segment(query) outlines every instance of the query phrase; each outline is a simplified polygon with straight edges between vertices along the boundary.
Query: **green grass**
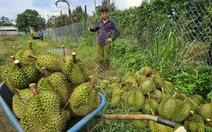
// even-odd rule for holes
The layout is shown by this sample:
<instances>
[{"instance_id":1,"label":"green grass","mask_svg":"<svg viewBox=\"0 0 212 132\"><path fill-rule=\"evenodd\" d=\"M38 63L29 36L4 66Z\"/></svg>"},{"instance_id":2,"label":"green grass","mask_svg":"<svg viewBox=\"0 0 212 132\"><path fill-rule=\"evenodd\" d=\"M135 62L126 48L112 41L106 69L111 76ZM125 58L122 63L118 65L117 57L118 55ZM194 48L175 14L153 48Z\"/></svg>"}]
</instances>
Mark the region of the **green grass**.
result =
<instances>
[{"instance_id":1,"label":"green grass","mask_svg":"<svg viewBox=\"0 0 212 132\"><path fill-rule=\"evenodd\" d=\"M105 79L109 80L110 78L115 76L120 78L127 72L133 69L138 70L147 64L153 68L159 68L164 75L165 79L169 80L181 89L183 93L187 93L189 96L195 93L203 93L204 95L208 94L204 91L210 92L211 88L211 85L208 85L212 77L207 71L211 70L211 68L205 66L204 61L206 55L207 45L200 46L204 44L200 42L192 42L184 44L183 42L179 43L174 42L172 33L170 33L167 39L160 38L160 34L156 40L154 45L150 45L142 49L137 46L135 41L131 41L128 39L119 38L114 42L112 43L111 60L110 70L107 72L100 72L100 70L97 62L95 45L96 47L95 36L88 36L88 38L84 38L78 42L69 42L67 41L63 43L53 41L48 39L44 39L44 42L37 40L32 40L30 36L0 36L0 72L2 72L6 65L10 63L10 56L15 54L19 50L23 48L27 47L29 41L32 41L32 45L34 50L41 52L50 49L60 49L64 44L70 56L72 52L77 52L76 57L81 59L84 63L86 65L86 69L90 71L94 75L96 87L99 91L103 93L106 98L107 102L104 108L100 112L99 114L122 114L127 113L119 106L113 108L110 104L111 94L111 90L110 86L100 86L101 80ZM124 131L129 132L147 132L150 130L148 128L142 129L137 128L133 125L131 121L127 120L119 120L97 119L92 119L87 125L91 131L96 132L100 131L103 132L120 132ZM86 131L88 127L84 126L81 131ZM0 123L2 125L7 125L2 120ZM197 63L201 67L195 67ZM6 118L3 114L1 114L1 117ZM0 83L2 81L0 75ZM199 52L199 48L202 52Z\"/></svg>"}]
</instances>

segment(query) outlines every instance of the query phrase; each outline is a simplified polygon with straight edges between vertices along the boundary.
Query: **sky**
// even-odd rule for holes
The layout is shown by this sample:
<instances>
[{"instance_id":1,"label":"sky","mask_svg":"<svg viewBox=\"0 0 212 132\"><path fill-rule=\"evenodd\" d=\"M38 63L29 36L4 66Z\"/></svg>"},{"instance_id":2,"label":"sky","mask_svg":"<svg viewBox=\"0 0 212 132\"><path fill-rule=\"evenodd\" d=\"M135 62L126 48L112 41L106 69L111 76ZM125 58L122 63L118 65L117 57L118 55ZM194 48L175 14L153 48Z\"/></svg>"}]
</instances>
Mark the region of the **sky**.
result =
<instances>
[{"instance_id":1,"label":"sky","mask_svg":"<svg viewBox=\"0 0 212 132\"><path fill-rule=\"evenodd\" d=\"M64 2L58 2L58 4L56 7L55 3L59 0L0 0L0 17L2 17L3 16L15 21L17 15L22 13L27 9L32 9L38 11L38 12L41 16L47 20L48 18L48 16L56 15L56 16L60 15L60 11L65 14L68 14L68 7L66 3ZM83 9L83 11L86 4L87 8L87 13L91 16L94 10L94 6L96 3L96 6L101 5L102 1L103 0L66 0L69 2L71 11L72 10L74 9L78 6L81 6ZM114 1L117 8L121 10L131 8L129 7L138 6L142 3L142 0L110 0L110 2Z\"/></svg>"}]
</instances>

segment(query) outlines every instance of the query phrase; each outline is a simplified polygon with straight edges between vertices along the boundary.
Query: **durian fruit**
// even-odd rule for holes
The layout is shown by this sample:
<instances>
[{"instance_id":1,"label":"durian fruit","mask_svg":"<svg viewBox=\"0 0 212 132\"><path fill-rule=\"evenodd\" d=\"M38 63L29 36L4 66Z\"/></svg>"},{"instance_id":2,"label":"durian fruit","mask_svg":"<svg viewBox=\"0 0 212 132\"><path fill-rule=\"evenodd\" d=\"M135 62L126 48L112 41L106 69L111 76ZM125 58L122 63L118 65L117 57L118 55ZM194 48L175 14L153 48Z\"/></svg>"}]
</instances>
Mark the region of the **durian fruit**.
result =
<instances>
[{"instance_id":1,"label":"durian fruit","mask_svg":"<svg viewBox=\"0 0 212 132\"><path fill-rule=\"evenodd\" d=\"M112 83L110 86L111 91L112 91L119 88L120 86L120 84L116 83Z\"/></svg>"},{"instance_id":2,"label":"durian fruit","mask_svg":"<svg viewBox=\"0 0 212 132\"><path fill-rule=\"evenodd\" d=\"M148 127L148 123L149 121L148 120L144 120L134 119L135 120L130 120L136 127L141 129L146 128ZM130 114L139 115L137 114L142 115L142 112L138 111L134 112L130 112Z\"/></svg>"},{"instance_id":3,"label":"durian fruit","mask_svg":"<svg viewBox=\"0 0 212 132\"><path fill-rule=\"evenodd\" d=\"M151 75L152 75L162 78L162 80L165 80L164 77L163 73L158 69L160 68L156 68L152 73Z\"/></svg>"},{"instance_id":4,"label":"durian fruit","mask_svg":"<svg viewBox=\"0 0 212 132\"><path fill-rule=\"evenodd\" d=\"M152 78L145 80L144 82L139 85L139 91L143 92L142 93L142 94L147 95L147 93L153 92L151 91L155 88L155 84L153 80L152 79Z\"/></svg>"},{"instance_id":5,"label":"durian fruit","mask_svg":"<svg viewBox=\"0 0 212 132\"><path fill-rule=\"evenodd\" d=\"M166 119L171 119L175 113L174 114L177 105L175 97L177 95L175 94L174 93L173 97L169 98L171 97L167 97L163 98L159 105L158 104L157 111L158 115Z\"/></svg>"},{"instance_id":6,"label":"durian fruit","mask_svg":"<svg viewBox=\"0 0 212 132\"><path fill-rule=\"evenodd\" d=\"M141 91L137 89L139 88L133 85L133 89L129 91L128 92L125 98L126 98L126 108L130 111L137 111L142 109L145 99L144 94L143 96L142 92L139 92Z\"/></svg>"},{"instance_id":7,"label":"durian fruit","mask_svg":"<svg viewBox=\"0 0 212 132\"><path fill-rule=\"evenodd\" d=\"M116 76L112 76L114 77L110 77L110 83L120 83L120 78Z\"/></svg>"},{"instance_id":8,"label":"durian fruit","mask_svg":"<svg viewBox=\"0 0 212 132\"><path fill-rule=\"evenodd\" d=\"M138 87L138 82L137 84L135 71L133 68L133 70L126 73L121 80L122 81L124 85L130 84L131 85L132 84L136 87Z\"/></svg>"},{"instance_id":9,"label":"durian fruit","mask_svg":"<svg viewBox=\"0 0 212 132\"><path fill-rule=\"evenodd\" d=\"M109 86L110 85L110 81L106 79L103 79L99 81L99 87L104 88Z\"/></svg>"},{"instance_id":10,"label":"durian fruit","mask_svg":"<svg viewBox=\"0 0 212 132\"><path fill-rule=\"evenodd\" d=\"M178 88L175 88L176 95L176 99L179 99L183 101L186 99L187 99L187 95L183 93L179 92Z\"/></svg>"},{"instance_id":11,"label":"durian fruit","mask_svg":"<svg viewBox=\"0 0 212 132\"><path fill-rule=\"evenodd\" d=\"M25 88L28 87L29 84L34 82L36 83L38 81L39 77L39 72L32 66L28 66L22 67L22 66L19 61L20 60L15 60L14 63L15 66L16 64L16 67L12 67L14 68L9 72L8 71L7 79L8 77L7 81L13 90L14 89L18 89L20 90Z\"/></svg>"},{"instance_id":12,"label":"durian fruit","mask_svg":"<svg viewBox=\"0 0 212 132\"><path fill-rule=\"evenodd\" d=\"M201 117L202 117L204 121L207 121L208 119L212 120L212 98L210 103L206 103L202 105L198 112Z\"/></svg>"},{"instance_id":13,"label":"durian fruit","mask_svg":"<svg viewBox=\"0 0 212 132\"><path fill-rule=\"evenodd\" d=\"M149 122L148 127L149 127L151 132L174 132L174 128L169 127L158 123L151 120L149 120ZM152 110L151 108L150 111L152 111L152 115L155 116L155 114Z\"/></svg>"},{"instance_id":14,"label":"durian fruit","mask_svg":"<svg viewBox=\"0 0 212 132\"><path fill-rule=\"evenodd\" d=\"M24 48L20 50L15 54L15 58L18 60L19 60L22 65L33 65L34 67L35 63L35 60L33 58L29 58L28 55L31 54L37 55L39 53L32 48L32 43L30 40L28 43L28 47Z\"/></svg>"},{"instance_id":15,"label":"durian fruit","mask_svg":"<svg viewBox=\"0 0 212 132\"><path fill-rule=\"evenodd\" d=\"M201 105L202 104L204 100L202 96L198 94L195 94L191 96L191 100L192 99L199 105Z\"/></svg>"},{"instance_id":16,"label":"durian fruit","mask_svg":"<svg viewBox=\"0 0 212 132\"><path fill-rule=\"evenodd\" d=\"M72 62L73 64L71 72L69 76L69 78L71 81L75 86L87 81L88 81L89 77L89 72L86 70L84 65L83 62L82 62L78 59L77 61L76 56L76 52L72 52Z\"/></svg>"},{"instance_id":17,"label":"durian fruit","mask_svg":"<svg viewBox=\"0 0 212 132\"><path fill-rule=\"evenodd\" d=\"M66 124L69 118L67 117L63 117L67 115L63 112L64 110L60 108L60 100L58 95L52 92L48 92L38 93L36 89L36 84L34 83L29 85L32 92L34 96L28 100L27 104L26 105L26 109L24 113L22 118L20 120L21 125L26 132L39 131L47 132L54 131L64 131L65 129Z\"/></svg>"},{"instance_id":18,"label":"durian fruit","mask_svg":"<svg viewBox=\"0 0 212 132\"><path fill-rule=\"evenodd\" d=\"M67 80L66 79L65 75L60 72L56 72L52 73L49 75L48 71L44 68L43 69L43 73L45 74L46 78L42 78L38 81L37 88L38 92L42 93L43 92L47 91L56 93L60 98L61 106L62 106L68 101L70 96L70 92L73 91L72 87L69 85Z\"/></svg>"},{"instance_id":19,"label":"durian fruit","mask_svg":"<svg viewBox=\"0 0 212 132\"><path fill-rule=\"evenodd\" d=\"M195 113L199 111L200 108L201 110L201 108L194 100L189 97L187 97L187 101L186 101L189 105L190 103L191 109L191 111L195 112Z\"/></svg>"},{"instance_id":20,"label":"durian fruit","mask_svg":"<svg viewBox=\"0 0 212 132\"><path fill-rule=\"evenodd\" d=\"M112 97L110 102L112 106L116 106L120 104L121 100L121 97L123 92L121 88L116 88L118 89L114 89L112 93Z\"/></svg>"},{"instance_id":21,"label":"durian fruit","mask_svg":"<svg viewBox=\"0 0 212 132\"><path fill-rule=\"evenodd\" d=\"M41 72L42 72L42 68L45 67L50 73L55 72L60 72L62 71L62 67L64 62L63 61L63 57L61 56L57 53L53 52L44 52L42 53L37 56L33 55L34 54L29 54L28 57L33 58L36 60L35 65L36 68Z\"/></svg>"},{"instance_id":22,"label":"durian fruit","mask_svg":"<svg viewBox=\"0 0 212 132\"><path fill-rule=\"evenodd\" d=\"M9 65L7 66L3 69L3 71L1 75L2 79L7 86L13 93L17 92L18 89L11 84L10 81L10 75L14 69L15 68L10 65Z\"/></svg>"},{"instance_id":23,"label":"durian fruit","mask_svg":"<svg viewBox=\"0 0 212 132\"><path fill-rule=\"evenodd\" d=\"M192 132L205 132L204 126L204 122L202 118L202 117L197 114L195 114L192 110L191 113L187 119L185 120L184 121L184 127L185 127L187 131Z\"/></svg>"},{"instance_id":24,"label":"durian fruit","mask_svg":"<svg viewBox=\"0 0 212 132\"><path fill-rule=\"evenodd\" d=\"M149 65L148 67L148 63L147 65L143 67L139 70L139 74L144 75L148 77L152 74L153 70Z\"/></svg>"},{"instance_id":25,"label":"durian fruit","mask_svg":"<svg viewBox=\"0 0 212 132\"><path fill-rule=\"evenodd\" d=\"M166 93L173 94L174 85L169 81L165 80L164 81L164 86L163 86L165 94Z\"/></svg>"},{"instance_id":26,"label":"durian fruit","mask_svg":"<svg viewBox=\"0 0 212 132\"><path fill-rule=\"evenodd\" d=\"M148 79L146 76L147 75L139 74L137 75L136 76L136 80L139 85L141 84Z\"/></svg>"},{"instance_id":27,"label":"durian fruit","mask_svg":"<svg viewBox=\"0 0 212 132\"><path fill-rule=\"evenodd\" d=\"M163 86L164 88L164 80L161 76L157 75L154 75L154 72L151 76L152 79L154 83L156 88L161 89ZM165 91L165 90L164 89L164 91Z\"/></svg>"},{"instance_id":28,"label":"durian fruit","mask_svg":"<svg viewBox=\"0 0 212 132\"><path fill-rule=\"evenodd\" d=\"M69 56L65 56L64 58L64 62L62 68L62 72L68 79L71 74L72 68L73 68L72 57L68 55Z\"/></svg>"},{"instance_id":29,"label":"durian fruit","mask_svg":"<svg viewBox=\"0 0 212 132\"><path fill-rule=\"evenodd\" d=\"M185 99L185 101L177 100L176 101L176 107L173 115L172 116L171 120L176 122L180 122L179 123L183 121L190 115L191 107L186 101Z\"/></svg>"},{"instance_id":30,"label":"durian fruit","mask_svg":"<svg viewBox=\"0 0 212 132\"><path fill-rule=\"evenodd\" d=\"M161 90L154 88L150 94L151 97L155 99L159 104L160 102L161 101L163 97L163 92L162 94Z\"/></svg>"},{"instance_id":31,"label":"durian fruit","mask_svg":"<svg viewBox=\"0 0 212 132\"><path fill-rule=\"evenodd\" d=\"M28 101L32 96L33 98L33 95L31 91L29 90L31 89L25 88L27 89L18 90L20 91L15 94L14 95L12 98L12 109L14 113L18 118L22 118L24 111L25 113L25 108L27 107L25 107Z\"/></svg>"},{"instance_id":32,"label":"durian fruit","mask_svg":"<svg viewBox=\"0 0 212 132\"><path fill-rule=\"evenodd\" d=\"M155 114L157 109L158 103L156 99L151 98L150 93L148 93L148 98L145 99L145 102L142 108L142 113L147 114L149 114L150 116L151 113L150 109L152 109L152 110Z\"/></svg>"},{"instance_id":33,"label":"durian fruit","mask_svg":"<svg viewBox=\"0 0 212 132\"><path fill-rule=\"evenodd\" d=\"M85 82L77 86L71 94L70 99L70 107L74 114L81 116L85 116L86 115L96 108L97 108L100 103L100 97L94 86L94 79L93 75L92 75L88 77L90 77L90 82Z\"/></svg>"}]
</instances>

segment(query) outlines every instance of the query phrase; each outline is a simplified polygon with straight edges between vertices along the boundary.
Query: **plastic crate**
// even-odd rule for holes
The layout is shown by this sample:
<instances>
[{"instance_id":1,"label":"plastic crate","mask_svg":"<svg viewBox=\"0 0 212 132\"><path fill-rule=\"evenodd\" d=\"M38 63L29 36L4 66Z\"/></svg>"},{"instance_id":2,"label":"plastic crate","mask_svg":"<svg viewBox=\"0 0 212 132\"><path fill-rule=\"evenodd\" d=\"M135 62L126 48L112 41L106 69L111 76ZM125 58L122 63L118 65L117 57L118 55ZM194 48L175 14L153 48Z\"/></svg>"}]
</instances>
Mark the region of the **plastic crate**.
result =
<instances>
[{"instance_id":1,"label":"plastic crate","mask_svg":"<svg viewBox=\"0 0 212 132\"><path fill-rule=\"evenodd\" d=\"M18 132L24 132L23 128L22 128L18 119L14 114L12 110L12 98L14 94L5 84L3 81L0 85L0 105L10 121L14 127ZM104 96L101 92L98 92L98 93L101 98L101 102L98 107L87 115L83 117L80 118L80 120L69 128L66 128L67 132L74 132L78 131L89 121L105 106L106 102L106 100ZM67 124L71 124L69 121ZM66 125L69 126L71 125Z\"/></svg>"}]
</instances>

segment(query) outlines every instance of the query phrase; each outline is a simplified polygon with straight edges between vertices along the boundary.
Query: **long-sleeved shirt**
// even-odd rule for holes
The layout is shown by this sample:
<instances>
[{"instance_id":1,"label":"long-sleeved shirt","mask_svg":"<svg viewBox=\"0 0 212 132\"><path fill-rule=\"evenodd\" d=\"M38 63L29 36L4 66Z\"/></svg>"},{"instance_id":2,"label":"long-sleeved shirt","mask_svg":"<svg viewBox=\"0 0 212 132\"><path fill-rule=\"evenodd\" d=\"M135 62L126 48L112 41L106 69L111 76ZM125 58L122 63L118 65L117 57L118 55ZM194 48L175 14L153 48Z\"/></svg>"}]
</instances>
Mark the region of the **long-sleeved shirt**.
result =
<instances>
[{"instance_id":1,"label":"long-sleeved shirt","mask_svg":"<svg viewBox=\"0 0 212 132\"><path fill-rule=\"evenodd\" d=\"M102 19L98 21L96 27L92 28L90 31L94 32L98 31L97 40L98 44L105 45L103 44L109 43L106 40L106 39L111 37L112 32L114 29L114 33L115 31L113 38L112 36L112 41L116 40L116 39L120 33L120 29L119 28L115 22L115 21L109 18L108 19L108 20L105 24Z\"/></svg>"}]
</instances>

